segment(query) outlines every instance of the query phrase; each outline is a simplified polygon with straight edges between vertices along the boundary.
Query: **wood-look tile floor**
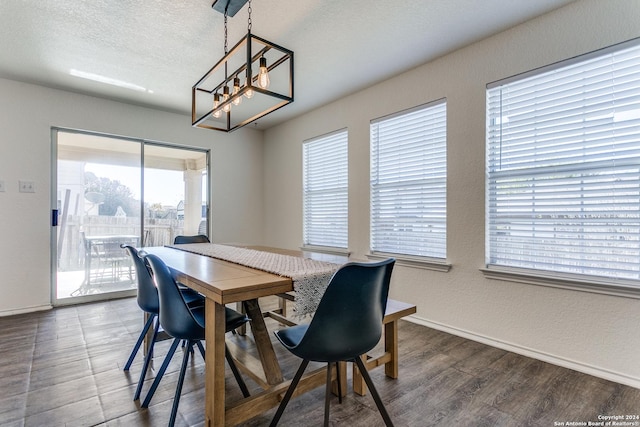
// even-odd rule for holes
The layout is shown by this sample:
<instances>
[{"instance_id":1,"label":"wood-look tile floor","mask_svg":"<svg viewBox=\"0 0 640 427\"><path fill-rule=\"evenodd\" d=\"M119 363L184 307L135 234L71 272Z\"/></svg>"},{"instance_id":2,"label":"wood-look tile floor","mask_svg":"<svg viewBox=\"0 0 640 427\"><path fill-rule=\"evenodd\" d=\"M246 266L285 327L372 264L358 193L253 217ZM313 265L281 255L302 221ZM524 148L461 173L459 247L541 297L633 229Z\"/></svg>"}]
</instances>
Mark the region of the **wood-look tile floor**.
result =
<instances>
[{"instance_id":1,"label":"wood-look tile floor","mask_svg":"<svg viewBox=\"0 0 640 427\"><path fill-rule=\"evenodd\" d=\"M121 370L142 325L141 314L133 298L55 309L50 311L0 318L0 426L163 426L167 424L182 352L177 353L148 409L143 409L132 399L142 362L140 354L128 373ZM640 415L640 390L600 379L407 322L402 321L399 328L401 361L399 380L386 379L382 367L372 371L372 377L396 426L554 426L558 423L598 421L598 415ZM176 425L202 426L204 422L204 364L198 353L187 372ZM341 406L335 398L331 407L331 425L371 427L383 424L370 395L357 397L350 388ZM281 421L280 426L317 426L322 424L324 389L321 387L291 401ZM284 375L290 378L300 362L276 344L275 348L282 361ZM230 401L241 396L236 383L227 368L227 397ZM246 426L268 426L275 409L247 422ZM154 363L157 370L170 343L166 341L158 344ZM250 389L257 392L259 387L248 379ZM154 371L145 385L143 397L154 375Z\"/></svg>"}]
</instances>

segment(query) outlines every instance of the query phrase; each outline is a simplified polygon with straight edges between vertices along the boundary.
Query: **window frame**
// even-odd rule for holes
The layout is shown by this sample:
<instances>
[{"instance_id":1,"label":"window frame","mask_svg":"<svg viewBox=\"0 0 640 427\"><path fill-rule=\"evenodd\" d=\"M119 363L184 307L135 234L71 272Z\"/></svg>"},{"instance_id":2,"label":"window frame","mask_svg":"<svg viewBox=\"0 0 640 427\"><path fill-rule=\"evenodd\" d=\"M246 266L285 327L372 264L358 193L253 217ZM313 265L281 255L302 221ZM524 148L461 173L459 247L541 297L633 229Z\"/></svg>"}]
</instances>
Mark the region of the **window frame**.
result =
<instances>
[{"instance_id":1,"label":"window frame","mask_svg":"<svg viewBox=\"0 0 640 427\"><path fill-rule=\"evenodd\" d=\"M349 166L348 157L349 149L348 147L349 143L348 129L344 128L302 141L302 202L303 238L301 249L318 252L343 255L348 254L349 235L348 231L349 213ZM341 194L344 201L345 217L343 218L346 234L344 237L344 246L339 246L335 244L337 240L324 242L316 241L310 241L308 223L310 203L310 197L326 195L331 195L336 196L336 194ZM344 169L343 181L337 182L336 184L342 183L343 187L339 188L334 186L315 191L308 190L309 179L327 179L327 176L309 177L309 149L332 143L345 144L340 147L340 152L334 154L332 173L335 179L336 173L335 165L336 156L343 156L340 160L341 164Z\"/></svg>"},{"instance_id":2,"label":"window frame","mask_svg":"<svg viewBox=\"0 0 640 427\"><path fill-rule=\"evenodd\" d=\"M368 257L372 259L379 259L389 257L395 257L400 265L446 272L450 270L451 266L447 261L447 192L446 188L447 174L447 98L442 98L430 102L374 119L370 121L370 224L369 229L370 245ZM439 176L426 178L426 174L414 179L423 183L420 188L430 190L436 186L429 181L440 182L440 192L444 194L439 200L441 209L440 220L435 220L430 223L426 220L419 221L418 224L441 227L438 240L443 248L440 256L427 255L408 250L404 253L396 250L390 250L384 245L376 245L376 231L380 235L383 222L377 222L377 213L382 206L380 189L393 187L401 191L411 181L406 177L396 176L397 180L391 184L387 183L380 185L380 172L378 168L380 152L379 139L375 134L380 130L377 126L424 111L425 115L421 120L427 116L431 119L436 118L435 127L430 128L429 132L442 132L443 136L437 138L430 135L429 139L422 138L421 144L426 145L440 144L441 155L444 159L435 165L440 167L444 171L437 171L436 167L429 169L434 174ZM399 156L399 162L404 162L408 160L419 161L420 154L416 154L411 158L402 156L401 151L388 150L387 156ZM418 203L428 204L424 193L421 197L415 197L411 200ZM436 208L425 207L422 212L435 212ZM402 231L398 231L397 240L401 239ZM442 109L442 117L438 117L439 109ZM403 225L394 221L394 227ZM416 131L417 126L406 132ZM417 235L425 236L424 232L418 232ZM420 153L427 149L422 146ZM403 138L409 138L405 134ZM444 139L441 143L438 139Z\"/></svg>"},{"instance_id":3,"label":"window frame","mask_svg":"<svg viewBox=\"0 0 640 427\"><path fill-rule=\"evenodd\" d=\"M495 117L491 114L489 102L490 94L492 90L538 76L547 75L551 72L558 71L631 48L640 48L640 39L631 40L561 61L488 84L486 88L487 109L486 150L486 198L485 205L486 213L485 224L486 230L485 265L481 270L487 278L567 289L583 291L634 298L640 298L640 287L635 279L618 278L604 276L563 272L546 269L537 269L490 263L492 250L490 233L491 221L490 215L491 203L491 166L489 157L491 120ZM586 167L578 170L582 173L593 173L594 169Z\"/></svg>"}]
</instances>

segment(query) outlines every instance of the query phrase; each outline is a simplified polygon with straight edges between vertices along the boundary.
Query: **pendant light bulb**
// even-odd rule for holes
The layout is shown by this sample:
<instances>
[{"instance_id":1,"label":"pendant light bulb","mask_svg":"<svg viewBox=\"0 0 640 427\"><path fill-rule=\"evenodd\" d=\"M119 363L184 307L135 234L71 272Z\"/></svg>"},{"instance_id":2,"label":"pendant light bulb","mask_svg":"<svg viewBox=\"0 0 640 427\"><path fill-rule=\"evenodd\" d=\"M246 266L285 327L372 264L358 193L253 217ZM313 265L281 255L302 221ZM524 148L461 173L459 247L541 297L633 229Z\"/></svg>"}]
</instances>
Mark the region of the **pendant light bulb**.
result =
<instances>
[{"instance_id":1,"label":"pendant light bulb","mask_svg":"<svg viewBox=\"0 0 640 427\"><path fill-rule=\"evenodd\" d=\"M233 94L235 97L232 102L235 106L239 105L242 101L242 96L238 96L238 94L240 90L240 81L238 77L235 77L233 83Z\"/></svg>"},{"instance_id":2,"label":"pendant light bulb","mask_svg":"<svg viewBox=\"0 0 640 427\"><path fill-rule=\"evenodd\" d=\"M223 90L223 102L228 100L229 96L229 87L227 86L225 86ZM224 113L225 112L229 112L231 108L231 106L230 104L226 104L223 108Z\"/></svg>"},{"instance_id":3,"label":"pendant light bulb","mask_svg":"<svg viewBox=\"0 0 640 427\"><path fill-rule=\"evenodd\" d=\"M247 99L251 99L254 95L254 90L252 89L251 80L248 75L245 83L248 88L244 95Z\"/></svg>"},{"instance_id":4,"label":"pendant light bulb","mask_svg":"<svg viewBox=\"0 0 640 427\"><path fill-rule=\"evenodd\" d=\"M263 89L267 89L270 85L270 81L267 67L266 58L262 57L260 59L260 68L257 82L259 87Z\"/></svg>"},{"instance_id":5,"label":"pendant light bulb","mask_svg":"<svg viewBox=\"0 0 640 427\"><path fill-rule=\"evenodd\" d=\"M219 118L221 114L221 112L219 108L218 110L218 106L220 102L220 97L218 93L215 93L214 96L214 101L213 106L214 110L212 115L214 116L212 117Z\"/></svg>"}]
</instances>

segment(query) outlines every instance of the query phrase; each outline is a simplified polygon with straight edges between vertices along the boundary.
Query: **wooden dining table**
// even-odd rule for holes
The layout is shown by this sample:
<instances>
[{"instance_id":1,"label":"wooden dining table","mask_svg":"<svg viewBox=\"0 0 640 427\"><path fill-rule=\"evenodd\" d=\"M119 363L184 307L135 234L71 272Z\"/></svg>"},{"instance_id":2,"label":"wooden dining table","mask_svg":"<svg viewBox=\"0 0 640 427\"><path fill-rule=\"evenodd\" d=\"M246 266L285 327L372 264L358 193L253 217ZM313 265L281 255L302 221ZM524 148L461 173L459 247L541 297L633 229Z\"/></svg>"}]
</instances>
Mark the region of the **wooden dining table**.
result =
<instances>
[{"instance_id":1,"label":"wooden dining table","mask_svg":"<svg viewBox=\"0 0 640 427\"><path fill-rule=\"evenodd\" d=\"M258 298L290 292L294 289L291 279L207 256L167 247L146 247L143 252L159 256L174 272L178 281L199 292L205 296L205 337L206 343L205 366L205 427L215 427L236 425L278 405L290 382L283 377L259 303ZM243 304L249 318L253 336L259 357L260 370L253 369L252 377L262 386L263 390L227 405L225 403L225 305L239 302ZM317 369L306 374L295 391L297 395L324 384L326 380L326 369ZM342 381L342 390L335 390L342 395L346 394L346 381Z\"/></svg>"}]
</instances>

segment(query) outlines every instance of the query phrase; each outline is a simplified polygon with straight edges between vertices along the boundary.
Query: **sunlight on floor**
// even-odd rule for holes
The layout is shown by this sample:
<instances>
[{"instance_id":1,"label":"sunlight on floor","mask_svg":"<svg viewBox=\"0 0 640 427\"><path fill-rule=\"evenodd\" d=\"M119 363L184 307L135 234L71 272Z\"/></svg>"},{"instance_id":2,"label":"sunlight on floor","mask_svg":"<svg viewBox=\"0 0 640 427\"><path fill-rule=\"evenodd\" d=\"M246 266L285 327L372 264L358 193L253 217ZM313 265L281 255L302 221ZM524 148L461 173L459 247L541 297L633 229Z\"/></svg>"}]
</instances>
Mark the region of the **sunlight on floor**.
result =
<instances>
[{"instance_id":1,"label":"sunlight on floor","mask_svg":"<svg viewBox=\"0 0 640 427\"><path fill-rule=\"evenodd\" d=\"M112 279L96 283L92 283L89 287L85 285L85 269L76 271L60 272L57 273L57 299L65 299L83 295L96 294L100 294L125 290L136 289L136 284L135 277L132 279L127 276L118 277L116 282Z\"/></svg>"}]
</instances>

